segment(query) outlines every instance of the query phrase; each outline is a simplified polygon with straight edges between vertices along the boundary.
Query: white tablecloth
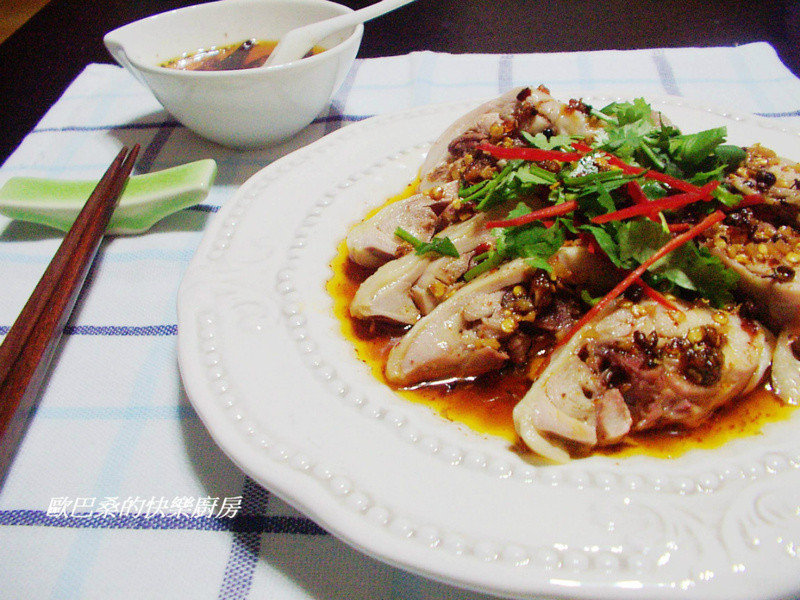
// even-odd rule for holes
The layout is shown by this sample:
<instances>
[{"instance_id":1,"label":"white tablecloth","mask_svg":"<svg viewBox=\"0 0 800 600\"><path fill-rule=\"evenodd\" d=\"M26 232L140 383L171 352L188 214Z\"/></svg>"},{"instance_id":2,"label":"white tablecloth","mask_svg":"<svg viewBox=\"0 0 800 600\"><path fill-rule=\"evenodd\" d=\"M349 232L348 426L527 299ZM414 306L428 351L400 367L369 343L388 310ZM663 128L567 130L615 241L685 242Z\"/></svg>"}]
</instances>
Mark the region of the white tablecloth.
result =
<instances>
[{"instance_id":1,"label":"white tablecloth","mask_svg":"<svg viewBox=\"0 0 800 600\"><path fill-rule=\"evenodd\" d=\"M176 356L176 296L181 277L209 221L241 183L271 161L338 128L374 115L430 103L495 96L513 86L546 84L558 98L603 91L652 97L670 94L761 115L800 127L800 84L766 43L729 48L646 50L524 55L453 55L423 52L404 56L358 60L330 109L295 139L276 149L238 153L201 140L175 122L146 90L122 69L108 65L91 65L76 80L0 169L0 184L15 175L73 178L98 178L121 146L139 142L144 147L136 173L153 171L202 158L215 158L220 169L214 187L201 205L170 216L145 235L107 239L62 341L34 418L0 496L0 598L268 598L272 600L478 599L485 596L433 582L372 560L347 547L244 475L214 445L192 408L181 385ZM0 336L8 330L60 242L60 232L0 217Z\"/></svg>"}]
</instances>

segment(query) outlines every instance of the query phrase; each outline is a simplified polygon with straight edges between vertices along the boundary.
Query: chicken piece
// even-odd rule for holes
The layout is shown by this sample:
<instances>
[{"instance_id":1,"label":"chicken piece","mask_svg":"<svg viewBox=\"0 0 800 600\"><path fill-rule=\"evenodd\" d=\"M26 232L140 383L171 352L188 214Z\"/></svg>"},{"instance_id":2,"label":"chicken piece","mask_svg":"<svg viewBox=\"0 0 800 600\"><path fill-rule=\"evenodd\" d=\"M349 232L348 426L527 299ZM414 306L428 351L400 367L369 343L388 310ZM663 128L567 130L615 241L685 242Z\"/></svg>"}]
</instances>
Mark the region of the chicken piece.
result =
<instances>
[{"instance_id":1,"label":"chicken piece","mask_svg":"<svg viewBox=\"0 0 800 600\"><path fill-rule=\"evenodd\" d=\"M436 231L439 215L447 205L458 199L458 182L453 182L441 187L441 194L421 193L390 204L368 219L353 227L347 237L347 246L350 259L360 265L370 268L376 268L400 255L401 248L405 243L394 234L399 226L424 242L430 241Z\"/></svg>"},{"instance_id":2,"label":"chicken piece","mask_svg":"<svg viewBox=\"0 0 800 600\"><path fill-rule=\"evenodd\" d=\"M587 245L578 243L569 243L561 246L548 262L553 267L552 276L564 284L581 289L585 289L591 294L595 296L604 294L613 288L619 281L617 269L601 252L593 252Z\"/></svg>"},{"instance_id":3,"label":"chicken piece","mask_svg":"<svg viewBox=\"0 0 800 600\"><path fill-rule=\"evenodd\" d=\"M746 296L754 300L761 320L776 332L792 321L800 308L800 277L795 272L800 266L800 228L793 223L796 213L790 206L762 205L738 210L732 213L723 221L710 230L704 244L728 267L739 275L738 289Z\"/></svg>"},{"instance_id":4,"label":"chicken piece","mask_svg":"<svg viewBox=\"0 0 800 600\"><path fill-rule=\"evenodd\" d=\"M480 213L467 220L444 229L439 236L450 238L459 253L459 258L438 255L434 253L419 255L412 253L384 264L362 283L354 296L350 309L351 315L358 318L381 318L403 324L414 324L422 315L427 313L447 295L448 289L466 270L476 248L491 238L490 231L485 228L487 213ZM442 287L433 284L438 281Z\"/></svg>"},{"instance_id":5,"label":"chicken piece","mask_svg":"<svg viewBox=\"0 0 800 600\"><path fill-rule=\"evenodd\" d=\"M403 387L428 382L475 377L500 368L510 357L501 347L499 340L504 336L503 323L505 316L502 299L507 289L529 277L534 271L523 260L517 259L471 281L417 322L390 352L386 366L386 377L389 382Z\"/></svg>"},{"instance_id":6,"label":"chicken piece","mask_svg":"<svg viewBox=\"0 0 800 600\"><path fill-rule=\"evenodd\" d=\"M792 320L800 308L800 278L795 274L800 264L800 164L776 156L774 152L758 145L746 148L746 158L736 171L728 176L727 182L746 195L756 193L764 196L766 203L732 211L725 220L709 231L704 243L724 264L739 275L739 290L754 301L761 320L777 333Z\"/></svg>"},{"instance_id":7,"label":"chicken piece","mask_svg":"<svg viewBox=\"0 0 800 600\"><path fill-rule=\"evenodd\" d=\"M745 148L746 158L738 168L727 177L727 182L744 194L760 193L766 197L768 202L777 202L784 201L796 206L800 206L800 164L785 158L778 157L775 152L758 144Z\"/></svg>"},{"instance_id":8,"label":"chicken piece","mask_svg":"<svg viewBox=\"0 0 800 600\"><path fill-rule=\"evenodd\" d=\"M771 380L773 390L784 402L795 406L800 405L800 322L796 322L783 329L776 342L772 363Z\"/></svg>"},{"instance_id":9,"label":"chicken piece","mask_svg":"<svg viewBox=\"0 0 800 600\"><path fill-rule=\"evenodd\" d=\"M420 314L425 315L429 313L451 293L453 287L469 268L471 260L476 253L472 250L460 254L458 258L443 256L429 263L427 267L411 288L409 293ZM476 246L482 243L479 239L475 239Z\"/></svg>"},{"instance_id":10,"label":"chicken piece","mask_svg":"<svg viewBox=\"0 0 800 600\"><path fill-rule=\"evenodd\" d=\"M410 289L424 272L431 260L431 256L419 256L412 253L384 264L360 285L351 302L350 309L351 316L362 319L374 318L404 324L412 325L419 319L420 313L410 294Z\"/></svg>"},{"instance_id":11,"label":"chicken piece","mask_svg":"<svg viewBox=\"0 0 800 600\"><path fill-rule=\"evenodd\" d=\"M535 89L524 87L515 88L497 98L483 104L458 119L446 129L432 146L420 170L421 180L420 189L425 190L449 181L463 177L466 168L479 172L484 168L479 164L471 164L471 153L479 143L486 142L497 143L508 137L517 138L521 130L531 134L543 133L576 135L591 140L601 129L602 125L588 116L583 103L572 101L567 104L554 99L543 85Z\"/></svg>"},{"instance_id":12,"label":"chicken piece","mask_svg":"<svg viewBox=\"0 0 800 600\"><path fill-rule=\"evenodd\" d=\"M564 462L570 458L570 450L581 451L616 443L629 433L675 424L691 427L696 426L711 415L716 408L753 389L761 380L770 364L774 342L771 334L757 323L744 319L734 312L716 311L703 305L678 304L680 312L670 311L656 302L645 300L638 304L618 301L554 352L548 366L513 411L515 427L525 444L536 453L555 462Z\"/></svg>"}]
</instances>

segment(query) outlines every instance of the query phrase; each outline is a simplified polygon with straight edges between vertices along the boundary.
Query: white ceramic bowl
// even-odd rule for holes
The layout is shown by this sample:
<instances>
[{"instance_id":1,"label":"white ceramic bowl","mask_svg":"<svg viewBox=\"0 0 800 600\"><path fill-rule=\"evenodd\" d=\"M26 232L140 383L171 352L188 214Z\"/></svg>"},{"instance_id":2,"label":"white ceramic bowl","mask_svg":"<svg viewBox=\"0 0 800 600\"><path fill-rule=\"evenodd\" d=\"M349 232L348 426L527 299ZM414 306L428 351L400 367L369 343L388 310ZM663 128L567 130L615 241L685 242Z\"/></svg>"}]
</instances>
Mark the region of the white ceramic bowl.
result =
<instances>
[{"instance_id":1,"label":"white ceramic bowl","mask_svg":"<svg viewBox=\"0 0 800 600\"><path fill-rule=\"evenodd\" d=\"M292 28L349 12L350 8L324 0L221 0L158 14L124 26L107 34L103 41L113 57L150 89L162 105L181 123L201 136L224 145L237 148L255 148L271 145L292 136L305 127L324 110L343 81L355 58L362 38L363 24L333 35L320 43L327 50L317 55L274 67L214 72L185 71L158 66L163 62L198 49L231 44L249 39L276 40Z\"/></svg>"}]
</instances>

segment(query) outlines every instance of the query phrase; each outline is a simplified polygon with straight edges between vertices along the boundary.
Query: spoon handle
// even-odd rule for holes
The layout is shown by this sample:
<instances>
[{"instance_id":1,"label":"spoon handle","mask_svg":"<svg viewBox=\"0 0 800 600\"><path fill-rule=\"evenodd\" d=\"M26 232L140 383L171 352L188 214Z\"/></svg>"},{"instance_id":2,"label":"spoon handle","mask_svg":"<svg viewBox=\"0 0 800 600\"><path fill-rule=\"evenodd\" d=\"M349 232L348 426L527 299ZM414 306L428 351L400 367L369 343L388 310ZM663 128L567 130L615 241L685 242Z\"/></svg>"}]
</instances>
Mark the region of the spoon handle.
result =
<instances>
[{"instance_id":1,"label":"spoon handle","mask_svg":"<svg viewBox=\"0 0 800 600\"><path fill-rule=\"evenodd\" d=\"M376 3L352 12L313 25L322 25L326 23L332 26L327 32L325 27L320 27L320 31L325 32L325 36L339 29L365 22L397 9L415 0L382 0ZM333 21L337 21L334 27Z\"/></svg>"},{"instance_id":2,"label":"spoon handle","mask_svg":"<svg viewBox=\"0 0 800 600\"><path fill-rule=\"evenodd\" d=\"M265 63L265 67L278 65L300 59L312 48L329 35L338 31L367 21L387 13L410 3L415 0L382 0L376 3L358 10L291 30L283 36Z\"/></svg>"}]
</instances>

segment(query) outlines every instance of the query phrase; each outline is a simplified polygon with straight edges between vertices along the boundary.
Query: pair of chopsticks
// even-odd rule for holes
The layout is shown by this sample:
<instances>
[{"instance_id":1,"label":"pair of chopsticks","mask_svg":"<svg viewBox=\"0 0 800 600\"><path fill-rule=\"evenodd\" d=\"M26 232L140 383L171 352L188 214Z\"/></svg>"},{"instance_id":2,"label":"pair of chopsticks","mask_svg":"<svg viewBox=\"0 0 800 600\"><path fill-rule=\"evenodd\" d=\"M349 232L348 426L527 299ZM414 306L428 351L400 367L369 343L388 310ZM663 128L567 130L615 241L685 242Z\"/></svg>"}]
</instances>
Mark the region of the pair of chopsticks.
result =
<instances>
[{"instance_id":1,"label":"pair of chopsticks","mask_svg":"<svg viewBox=\"0 0 800 600\"><path fill-rule=\"evenodd\" d=\"M126 147L120 151L86 202L23 309L0 346L0 485L8 471L27 425L49 365L117 204L123 188L128 179L139 151L137 143L129 153Z\"/></svg>"}]
</instances>

